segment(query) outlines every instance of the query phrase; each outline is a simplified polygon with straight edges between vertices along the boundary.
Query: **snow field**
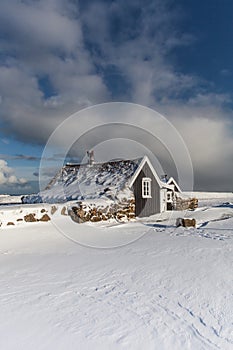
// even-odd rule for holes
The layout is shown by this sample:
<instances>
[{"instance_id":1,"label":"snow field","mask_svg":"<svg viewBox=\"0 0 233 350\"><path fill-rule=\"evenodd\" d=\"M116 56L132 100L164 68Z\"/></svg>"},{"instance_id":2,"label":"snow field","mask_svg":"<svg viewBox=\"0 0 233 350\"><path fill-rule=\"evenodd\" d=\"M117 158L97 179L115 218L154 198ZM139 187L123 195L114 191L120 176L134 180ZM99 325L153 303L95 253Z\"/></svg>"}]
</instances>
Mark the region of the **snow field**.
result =
<instances>
[{"instance_id":1,"label":"snow field","mask_svg":"<svg viewBox=\"0 0 233 350\"><path fill-rule=\"evenodd\" d=\"M77 237L83 239L82 243L107 246L111 243L132 243L117 248L105 249L96 249L74 243L59 232L53 222L22 223L15 226L1 226L0 231L0 310L0 349L9 350L33 349L38 350L56 349L61 350L86 349L154 349L176 350L185 349L233 349L233 255L233 207L225 200L220 203L183 213L187 217L196 217L199 227L195 229L175 228L174 222L182 213L147 218L138 222L122 224L112 222L93 224L75 224L69 217L60 215L60 207L53 216L67 228L76 226ZM14 220L22 209L15 207L0 207L10 221ZM29 205L22 208L26 211L36 211L40 216L42 205Z\"/></svg>"}]
</instances>

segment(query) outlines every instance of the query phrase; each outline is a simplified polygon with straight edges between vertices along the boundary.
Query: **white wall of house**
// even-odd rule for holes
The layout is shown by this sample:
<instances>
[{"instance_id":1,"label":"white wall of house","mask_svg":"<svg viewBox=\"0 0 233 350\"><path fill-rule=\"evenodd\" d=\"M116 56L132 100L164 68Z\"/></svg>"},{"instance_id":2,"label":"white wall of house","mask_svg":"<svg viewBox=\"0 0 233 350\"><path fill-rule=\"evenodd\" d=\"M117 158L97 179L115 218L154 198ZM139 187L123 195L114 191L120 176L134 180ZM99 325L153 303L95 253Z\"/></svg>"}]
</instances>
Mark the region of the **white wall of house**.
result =
<instances>
[{"instance_id":1,"label":"white wall of house","mask_svg":"<svg viewBox=\"0 0 233 350\"><path fill-rule=\"evenodd\" d=\"M161 189L160 192L160 212L165 212L167 207L167 200L166 202L167 190L165 189Z\"/></svg>"}]
</instances>

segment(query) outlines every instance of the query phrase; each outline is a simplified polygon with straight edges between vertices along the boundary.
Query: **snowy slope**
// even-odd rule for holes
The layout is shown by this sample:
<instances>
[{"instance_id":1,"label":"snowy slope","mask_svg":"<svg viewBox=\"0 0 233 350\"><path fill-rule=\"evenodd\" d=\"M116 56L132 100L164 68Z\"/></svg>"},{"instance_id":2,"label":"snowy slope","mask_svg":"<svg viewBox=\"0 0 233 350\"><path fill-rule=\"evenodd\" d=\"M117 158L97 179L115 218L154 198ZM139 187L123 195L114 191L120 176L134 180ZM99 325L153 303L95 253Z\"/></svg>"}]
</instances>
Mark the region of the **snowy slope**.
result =
<instances>
[{"instance_id":1,"label":"snowy slope","mask_svg":"<svg viewBox=\"0 0 233 350\"><path fill-rule=\"evenodd\" d=\"M24 203L48 202L52 203L57 202L63 202L76 199L88 199L109 198L114 200L121 196L123 190L123 196L127 197L132 195L130 190L127 187L127 183L134 173L138 166L141 160L142 159L115 161L99 164L97 163L90 166L86 164L82 165L68 165L64 166L52 180L44 191L37 195L33 195L24 197Z\"/></svg>"},{"instance_id":2,"label":"snowy slope","mask_svg":"<svg viewBox=\"0 0 233 350\"><path fill-rule=\"evenodd\" d=\"M23 224L16 227L0 228L0 274L1 278L0 291L0 349L9 350L33 349L37 350L110 349L145 350L216 349L231 350L233 346L233 297L233 280L232 276L233 258L233 211L232 204L223 204L219 206L202 208L185 214L196 216L200 224L206 222L198 229L175 228L173 217L158 223L151 217L148 221L117 225L74 224L70 218L65 216L57 217L69 231L72 225L76 225L77 236L82 240L90 241L97 246L110 246L111 241L128 242L132 243L116 249L95 249L76 244L66 238L58 231L52 222ZM7 217L12 219L19 214L8 209ZM40 205L30 207L39 210Z\"/></svg>"}]
</instances>

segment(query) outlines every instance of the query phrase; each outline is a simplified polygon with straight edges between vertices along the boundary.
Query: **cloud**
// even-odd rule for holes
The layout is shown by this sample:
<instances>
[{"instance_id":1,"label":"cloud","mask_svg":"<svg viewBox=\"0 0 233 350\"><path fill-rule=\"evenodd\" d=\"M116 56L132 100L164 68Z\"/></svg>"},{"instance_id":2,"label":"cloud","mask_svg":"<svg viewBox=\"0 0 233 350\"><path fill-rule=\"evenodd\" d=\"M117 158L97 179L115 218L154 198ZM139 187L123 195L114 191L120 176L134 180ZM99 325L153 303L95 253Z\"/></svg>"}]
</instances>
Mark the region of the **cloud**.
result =
<instances>
[{"instance_id":1,"label":"cloud","mask_svg":"<svg viewBox=\"0 0 233 350\"><path fill-rule=\"evenodd\" d=\"M3 143L7 145L11 142L7 139L5 138L3 138L1 139L2 143Z\"/></svg>"},{"instance_id":2,"label":"cloud","mask_svg":"<svg viewBox=\"0 0 233 350\"><path fill-rule=\"evenodd\" d=\"M14 175L14 170L10 167L8 165L6 161L1 159L0 160L0 185L17 185L24 186L26 185L28 181L24 178L17 178L15 174Z\"/></svg>"},{"instance_id":3,"label":"cloud","mask_svg":"<svg viewBox=\"0 0 233 350\"><path fill-rule=\"evenodd\" d=\"M196 84L196 78L176 72L165 56L175 47L189 44L193 41L190 35L177 32L174 28L179 13L168 10L166 1L157 0L153 3L147 1L142 9L139 0L131 3L118 0L110 4L104 1L93 1L83 5L64 0L50 1L39 0L23 2L2 0L1 4L0 19L0 29L2 34L0 44L5 53L0 68L0 93L2 97L1 118L6 124L5 130L10 134L14 134L18 139L34 143L44 143L55 127L70 114L87 106L115 99L122 99L151 106L162 97L173 94L174 96ZM54 96L47 96L40 82L45 76L54 92ZM116 93L115 82L117 78L119 86ZM111 70L115 72L112 77Z\"/></svg>"},{"instance_id":4,"label":"cloud","mask_svg":"<svg viewBox=\"0 0 233 350\"><path fill-rule=\"evenodd\" d=\"M16 136L20 140L37 143L44 143L55 127L66 117L71 113L88 105L106 100L108 92L101 78L98 74L83 41L81 25L77 7L71 6L71 1L33 1L21 2L14 0L10 4L6 1L1 2L0 21L1 38L0 44L5 53L0 66L0 93L2 97L1 110L1 120L5 122L5 131ZM40 82L45 76L54 90L54 96L47 96L46 92Z\"/></svg>"},{"instance_id":5,"label":"cloud","mask_svg":"<svg viewBox=\"0 0 233 350\"><path fill-rule=\"evenodd\" d=\"M171 6L171 1L167 0L144 1L142 8L140 0L130 1L119 0L113 1L96 0L81 2L61 0L13 1L2 0L0 6L0 47L6 53L0 57L0 117L4 127L5 136L11 135L24 142L44 144L55 128L69 115L85 107L99 103L117 100L139 103L153 108L164 114L178 129L188 145L194 164L197 184L219 183L224 168L227 173L224 182L230 189L233 166L231 153L232 145L232 111L229 107L233 98L228 94L217 93L213 85L195 74L184 72L173 59L175 50L180 47L195 45L196 38L190 33L183 33L180 25L185 15L178 6ZM35 157L18 154L14 159L36 160ZM47 91L45 80L52 89ZM229 74L223 68L221 75ZM16 181L12 176L11 181Z\"/></svg>"},{"instance_id":6,"label":"cloud","mask_svg":"<svg viewBox=\"0 0 233 350\"><path fill-rule=\"evenodd\" d=\"M110 5L104 1L93 1L86 7L83 14L84 24L86 28L85 35L87 40L93 47L97 48L92 55L93 60L98 64L102 65L103 69L111 65L117 68L123 78L128 84L130 88L127 96L132 101L146 105L151 106L162 97L172 95L175 97L185 90L193 88L198 82L196 77L181 73L176 71L167 58L170 52L175 48L191 44L194 40L191 35L185 34L174 28L180 16L175 10L168 9L169 2L159 0L152 2L147 0L142 8L139 1L129 2L120 0L111 3ZM101 53L96 55L96 51Z\"/></svg>"},{"instance_id":7,"label":"cloud","mask_svg":"<svg viewBox=\"0 0 233 350\"><path fill-rule=\"evenodd\" d=\"M3 158L5 160L21 160L34 161L38 161L42 158L35 156L28 155L22 154L11 155L7 154L0 154L0 158Z\"/></svg>"}]
</instances>

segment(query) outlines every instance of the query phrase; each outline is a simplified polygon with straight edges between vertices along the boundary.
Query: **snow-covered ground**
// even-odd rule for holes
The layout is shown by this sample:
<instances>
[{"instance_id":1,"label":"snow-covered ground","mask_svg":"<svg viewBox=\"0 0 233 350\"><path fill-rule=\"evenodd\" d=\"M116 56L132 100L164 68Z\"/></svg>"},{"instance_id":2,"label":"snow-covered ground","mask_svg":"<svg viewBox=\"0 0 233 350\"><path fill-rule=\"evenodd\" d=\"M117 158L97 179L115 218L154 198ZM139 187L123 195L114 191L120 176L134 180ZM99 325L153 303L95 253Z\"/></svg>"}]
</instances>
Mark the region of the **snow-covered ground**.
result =
<instances>
[{"instance_id":1,"label":"snow-covered ground","mask_svg":"<svg viewBox=\"0 0 233 350\"><path fill-rule=\"evenodd\" d=\"M224 201L232 201L233 196L233 192L225 192L227 193L221 192L183 192L186 196L191 197L195 197L197 198L199 202L199 206L204 206L221 204Z\"/></svg>"},{"instance_id":2,"label":"snow-covered ground","mask_svg":"<svg viewBox=\"0 0 233 350\"><path fill-rule=\"evenodd\" d=\"M21 199L22 195L14 195L16 196L10 195L0 195L0 205L7 204L11 204L22 203Z\"/></svg>"},{"instance_id":3,"label":"snow-covered ground","mask_svg":"<svg viewBox=\"0 0 233 350\"><path fill-rule=\"evenodd\" d=\"M60 215L60 207L54 215L56 221L31 223L19 222L14 226L3 225L0 229L0 349L8 350L47 349L69 350L78 349L166 349L233 349L233 203L233 196L220 200L211 198L208 206L184 213L178 212L172 215L165 214L126 224L111 223L85 224L75 224L68 216ZM41 216L42 205L1 207L2 216L12 221L27 212L34 212ZM111 242L132 243L117 248L105 249L97 249L74 243L59 232L55 225L60 222L68 231L76 227L77 241L87 245L92 242L94 246L111 246ZM174 224L177 216L185 215L187 217L196 217L198 228L194 229L176 228ZM51 208L48 204L45 208L49 214Z\"/></svg>"}]
</instances>

